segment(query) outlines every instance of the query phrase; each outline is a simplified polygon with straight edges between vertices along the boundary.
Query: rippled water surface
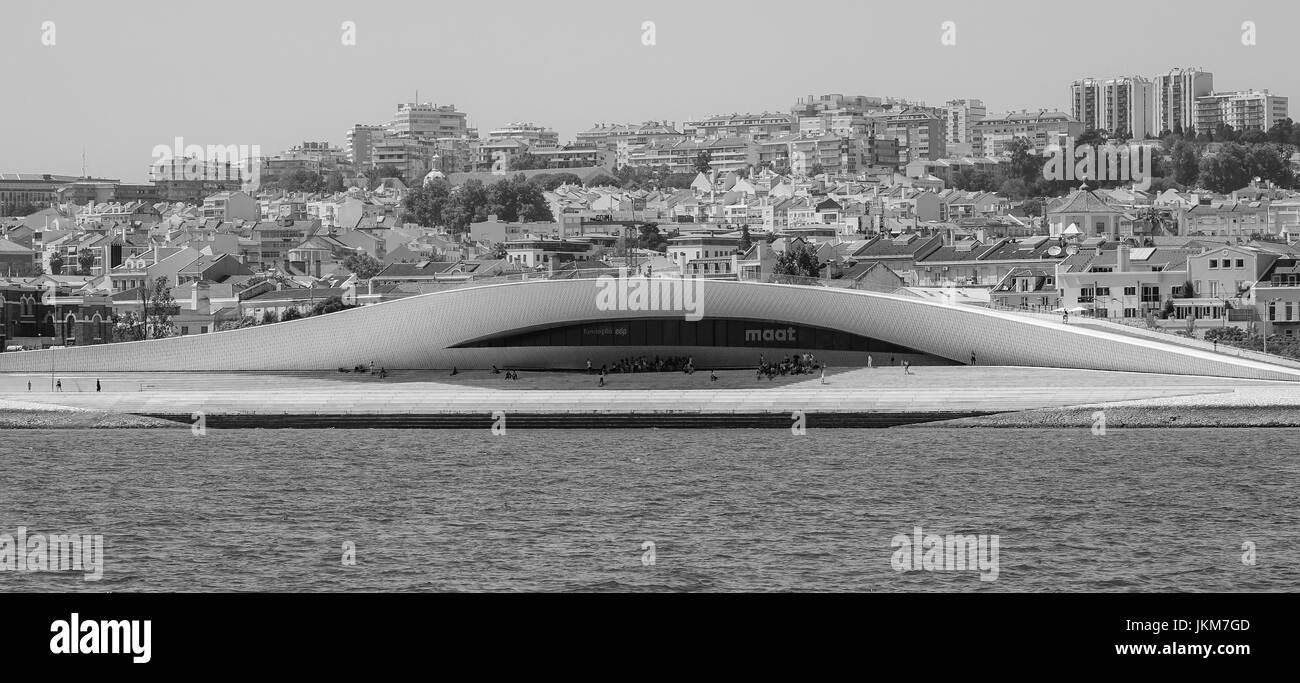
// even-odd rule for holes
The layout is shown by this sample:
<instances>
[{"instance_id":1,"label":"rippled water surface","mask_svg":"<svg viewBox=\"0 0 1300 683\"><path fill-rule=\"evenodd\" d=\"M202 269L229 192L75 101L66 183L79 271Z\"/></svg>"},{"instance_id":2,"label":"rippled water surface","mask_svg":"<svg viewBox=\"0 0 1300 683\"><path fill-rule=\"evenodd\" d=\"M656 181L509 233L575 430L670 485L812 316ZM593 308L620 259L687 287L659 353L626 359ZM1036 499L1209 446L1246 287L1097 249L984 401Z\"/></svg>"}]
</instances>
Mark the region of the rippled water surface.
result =
<instances>
[{"instance_id":1,"label":"rippled water surface","mask_svg":"<svg viewBox=\"0 0 1300 683\"><path fill-rule=\"evenodd\" d=\"M698 591L846 590L859 591L1287 591L1300 589L1300 472L1294 447L1300 430L1114 430L1097 438L1085 430L918 429L812 430L803 437L779 430L514 430L496 438L487 431L367 431L213 430L201 437L182 430L0 431L0 532L103 534L105 563L103 580L85 583L79 573L0 572L0 590L181 591L534 591L645 590ZM891 539L920 525L929 533L998 534L1000 546L998 580L982 583L976 571L897 572L891 566ZM655 543L655 565L644 566L642 544ZM1257 564L1242 563L1245 542L1255 543ZM356 545L356 565L342 564L346 542Z\"/></svg>"}]
</instances>

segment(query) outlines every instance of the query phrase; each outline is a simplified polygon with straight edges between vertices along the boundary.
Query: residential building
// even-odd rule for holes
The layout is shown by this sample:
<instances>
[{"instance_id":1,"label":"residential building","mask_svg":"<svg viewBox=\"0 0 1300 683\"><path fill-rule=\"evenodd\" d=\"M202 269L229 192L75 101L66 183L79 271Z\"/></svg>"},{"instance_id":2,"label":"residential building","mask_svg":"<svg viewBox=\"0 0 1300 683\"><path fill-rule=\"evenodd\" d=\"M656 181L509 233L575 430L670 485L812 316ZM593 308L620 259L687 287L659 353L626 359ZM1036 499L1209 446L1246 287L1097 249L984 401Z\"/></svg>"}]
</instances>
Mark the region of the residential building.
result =
<instances>
[{"instance_id":1,"label":"residential building","mask_svg":"<svg viewBox=\"0 0 1300 683\"><path fill-rule=\"evenodd\" d=\"M987 110L981 100L975 99L949 100L945 105L946 119L946 145L950 154L955 150L963 151L967 154L973 153L974 135L974 125L987 117Z\"/></svg>"},{"instance_id":2,"label":"residential building","mask_svg":"<svg viewBox=\"0 0 1300 683\"><path fill-rule=\"evenodd\" d=\"M1166 74L1156 75L1153 85L1154 96L1152 104L1153 116L1152 135L1159 136L1166 131L1175 132L1193 132L1196 127L1196 103L1198 98L1213 93L1213 74L1197 68L1175 68Z\"/></svg>"},{"instance_id":3,"label":"residential building","mask_svg":"<svg viewBox=\"0 0 1300 683\"><path fill-rule=\"evenodd\" d=\"M1196 98L1196 124L1198 132L1209 132L1224 123L1238 132L1257 131L1266 132L1279 121L1288 117L1289 98L1272 94L1266 89L1214 93Z\"/></svg>"},{"instance_id":4,"label":"residential building","mask_svg":"<svg viewBox=\"0 0 1300 683\"><path fill-rule=\"evenodd\" d=\"M1004 154L1010 142L1018 138L1027 138L1036 150L1041 153L1053 144L1058 144L1065 137L1077 137L1084 132L1084 123L1061 112L1044 110L1033 112L1022 110L997 119L985 119L974 124L972 151L974 156L998 156Z\"/></svg>"},{"instance_id":5,"label":"residential building","mask_svg":"<svg viewBox=\"0 0 1300 683\"><path fill-rule=\"evenodd\" d=\"M1151 81L1143 77L1133 76L1111 79L1085 79L1073 82L1071 86L1072 112L1075 119L1084 123L1087 128L1107 131L1113 134L1127 133L1128 137L1141 140L1147 137L1153 114L1153 94Z\"/></svg>"},{"instance_id":6,"label":"residential building","mask_svg":"<svg viewBox=\"0 0 1300 683\"><path fill-rule=\"evenodd\" d=\"M242 191L216 193L204 199L202 210L202 216L206 219L216 219L226 221L240 220L255 221L261 217L261 208L259 202L248 194Z\"/></svg>"},{"instance_id":7,"label":"residential building","mask_svg":"<svg viewBox=\"0 0 1300 683\"><path fill-rule=\"evenodd\" d=\"M1184 284L1188 276L1186 265L1190 250L1175 248L1149 247L1130 249L1127 244L1098 242L1094 245L1082 247L1059 263L1056 270L1056 281L1060 296L1060 306L1069 309L1084 307L1095 317L1126 318L1145 318L1162 310L1166 301L1182 297Z\"/></svg>"},{"instance_id":8,"label":"residential building","mask_svg":"<svg viewBox=\"0 0 1300 683\"><path fill-rule=\"evenodd\" d=\"M385 127L380 125L355 124L346 134L345 153L350 162L358 169L370 165L372 158L372 147L375 140L382 138L385 134Z\"/></svg>"},{"instance_id":9,"label":"residential building","mask_svg":"<svg viewBox=\"0 0 1300 683\"><path fill-rule=\"evenodd\" d=\"M761 114L741 114L719 115L700 120L684 123L684 131L687 136L706 139L716 139L737 137L749 140L762 140L795 132L798 124L795 116L787 114L765 112Z\"/></svg>"},{"instance_id":10,"label":"residential building","mask_svg":"<svg viewBox=\"0 0 1300 683\"><path fill-rule=\"evenodd\" d=\"M559 137L556 131L540 126L530 123L511 123L488 132L488 142L497 142L510 139L516 139L524 141L529 149L552 149L559 146Z\"/></svg>"},{"instance_id":11,"label":"residential building","mask_svg":"<svg viewBox=\"0 0 1300 683\"><path fill-rule=\"evenodd\" d=\"M431 103L406 103L397 105L397 110L389 127L390 132L395 135L417 138L429 138L460 137L468 134L467 115L463 112L457 111L455 105L438 105Z\"/></svg>"},{"instance_id":12,"label":"residential building","mask_svg":"<svg viewBox=\"0 0 1300 683\"><path fill-rule=\"evenodd\" d=\"M898 142L900 160L904 163L920 160L937 160L946 156L946 144L944 136L944 119L927 108L909 107L898 113L888 117L886 121L886 135Z\"/></svg>"}]
</instances>

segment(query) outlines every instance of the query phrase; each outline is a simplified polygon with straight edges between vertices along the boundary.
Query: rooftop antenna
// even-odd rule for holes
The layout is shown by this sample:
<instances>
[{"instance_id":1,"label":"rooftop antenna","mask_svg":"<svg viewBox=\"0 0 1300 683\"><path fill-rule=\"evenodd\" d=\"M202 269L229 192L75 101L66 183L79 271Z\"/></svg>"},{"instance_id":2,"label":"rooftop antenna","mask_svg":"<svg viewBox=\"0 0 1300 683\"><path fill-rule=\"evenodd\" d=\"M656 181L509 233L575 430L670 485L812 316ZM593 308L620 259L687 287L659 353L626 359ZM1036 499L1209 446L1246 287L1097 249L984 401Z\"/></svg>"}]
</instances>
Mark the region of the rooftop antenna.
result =
<instances>
[{"instance_id":1,"label":"rooftop antenna","mask_svg":"<svg viewBox=\"0 0 1300 683\"><path fill-rule=\"evenodd\" d=\"M89 177L86 172L86 162L85 149L83 145L82 154L82 166L83 178L87 178Z\"/></svg>"}]
</instances>

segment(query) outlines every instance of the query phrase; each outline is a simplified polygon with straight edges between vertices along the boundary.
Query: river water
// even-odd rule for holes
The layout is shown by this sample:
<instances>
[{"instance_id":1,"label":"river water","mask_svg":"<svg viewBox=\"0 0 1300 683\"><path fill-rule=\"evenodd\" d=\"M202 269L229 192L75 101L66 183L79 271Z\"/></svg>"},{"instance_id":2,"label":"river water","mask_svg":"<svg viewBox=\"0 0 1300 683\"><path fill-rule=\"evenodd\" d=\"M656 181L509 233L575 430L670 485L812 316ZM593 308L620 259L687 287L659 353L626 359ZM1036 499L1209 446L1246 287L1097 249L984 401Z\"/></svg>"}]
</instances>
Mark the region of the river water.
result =
<instances>
[{"instance_id":1,"label":"river water","mask_svg":"<svg viewBox=\"0 0 1300 683\"><path fill-rule=\"evenodd\" d=\"M197 436L185 429L0 431L0 534L97 534L103 536L103 577L87 582L81 572L0 571L0 591L1300 591L1300 466L1294 449L1300 430L1114 430L1097 437L1084 430L947 429L813 430L799 437L786 430L514 430L498 437L489 431L215 430ZM926 533L998 536L997 580L988 571L896 569L895 536L912 537L917 525Z\"/></svg>"}]
</instances>

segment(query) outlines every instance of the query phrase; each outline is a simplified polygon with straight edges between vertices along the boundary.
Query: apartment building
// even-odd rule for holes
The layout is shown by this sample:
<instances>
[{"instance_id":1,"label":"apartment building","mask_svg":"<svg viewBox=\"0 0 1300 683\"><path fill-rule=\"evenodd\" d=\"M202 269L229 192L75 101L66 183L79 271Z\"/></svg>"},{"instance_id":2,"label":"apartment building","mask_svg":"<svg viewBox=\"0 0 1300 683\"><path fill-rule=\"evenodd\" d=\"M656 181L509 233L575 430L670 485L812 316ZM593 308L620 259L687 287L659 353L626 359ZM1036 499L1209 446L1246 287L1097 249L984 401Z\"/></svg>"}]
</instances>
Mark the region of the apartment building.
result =
<instances>
[{"instance_id":1,"label":"apartment building","mask_svg":"<svg viewBox=\"0 0 1300 683\"><path fill-rule=\"evenodd\" d=\"M389 129L393 135L424 138L458 137L468 135L467 115L463 112L457 111L455 105L438 105L431 103L407 103L398 105Z\"/></svg>"},{"instance_id":2,"label":"apartment building","mask_svg":"<svg viewBox=\"0 0 1300 683\"><path fill-rule=\"evenodd\" d=\"M921 160L937 160L946 157L946 145L944 131L944 119L927 108L915 107L908 107L886 119L886 136L896 141L899 148L900 162L908 163Z\"/></svg>"},{"instance_id":3,"label":"apartment building","mask_svg":"<svg viewBox=\"0 0 1300 683\"><path fill-rule=\"evenodd\" d=\"M1196 126L1196 104L1197 98L1211 94L1213 90L1213 74L1197 68L1176 68L1165 74L1156 76L1153 83L1154 96L1152 105L1153 115L1152 134L1158 136L1167 131L1193 131Z\"/></svg>"},{"instance_id":4,"label":"apartment building","mask_svg":"<svg viewBox=\"0 0 1300 683\"><path fill-rule=\"evenodd\" d=\"M684 131L688 137L708 139L717 139L737 137L752 140L760 140L790 134L797 130L798 121L795 115L765 112L760 114L741 114L719 115L684 123Z\"/></svg>"},{"instance_id":5,"label":"apartment building","mask_svg":"<svg viewBox=\"0 0 1300 683\"><path fill-rule=\"evenodd\" d=\"M1113 134L1127 133L1130 138L1143 139L1148 135L1153 115L1153 91L1151 82L1144 77L1134 76L1108 79L1082 79L1071 84L1072 113L1074 118L1094 129L1107 131Z\"/></svg>"},{"instance_id":6,"label":"apartment building","mask_svg":"<svg viewBox=\"0 0 1300 683\"><path fill-rule=\"evenodd\" d=\"M972 150L974 131L974 125L987 117L987 110L981 100L975 99L949 100L945 105L946 127L945 138L948 147L965 147L964 151L969 154Z\"/></svg>"},{"instance_id":7,"label":"apartment building","mask_svg":"<svg viewBox=\"0 0 1300 683\"><path fill-rule=\"evenodd\" d=\"M1041 152L1065 136L1077 137L1084 132L1084 124L1079 120L1059 111L1040 110L1036 112L1022 111L1009 113L1005 117L978 121L973 125L973 156L995 156L1002 155L1011 141L1018 138L1027 138L1037 151Z\"/></svg>"},{"instance_id":8,"label":"apartment building","mask_svg":"<svg viewBox=\"0 0 1300 683\"><path fill-rule=\"evenodd\" d=\"M346 157L358 169L371 163L372 146L375 141L384 137L385 133L385 126L376 125L355 124L352 128L347 131L345 135L346 140L344 150Z\"/></svg>"},{"instance_id":9,"label":"apartment building","mask_svg":"<svg viewBox=\"0 0 1300 683\"><path fill-rule=\"evenodd\" d=\"M529 123L511 123L488 132L488 142L492 143L512 139L522 140L530 150L539 149L553 149L559 147L559 136L556 131Z\"/></svg>"},{"instance_id":10,"label":"apartment building","mask_svg":"<svg viewBox=\"0 0 1300 683\"><path fill-rule=\"evenodd\" d=\"M1212 131L1220 124L1226 124L1238 132L1255 131L1266 132L1280 120L1288 117L1289 102L1288 97L1273 95L1266 89L1216 93L1196 98L1196 125L1198 133Z\"/></svg>"}]
</instances>

